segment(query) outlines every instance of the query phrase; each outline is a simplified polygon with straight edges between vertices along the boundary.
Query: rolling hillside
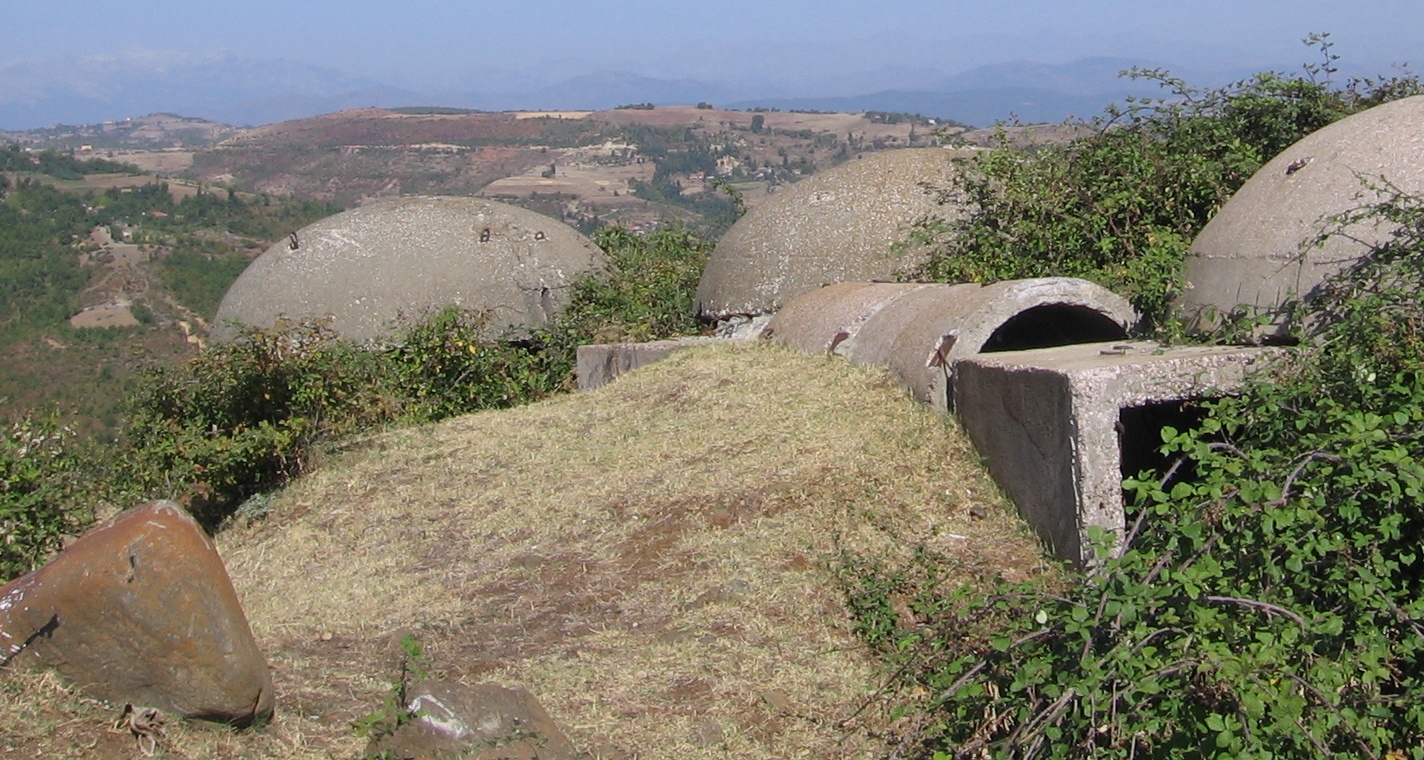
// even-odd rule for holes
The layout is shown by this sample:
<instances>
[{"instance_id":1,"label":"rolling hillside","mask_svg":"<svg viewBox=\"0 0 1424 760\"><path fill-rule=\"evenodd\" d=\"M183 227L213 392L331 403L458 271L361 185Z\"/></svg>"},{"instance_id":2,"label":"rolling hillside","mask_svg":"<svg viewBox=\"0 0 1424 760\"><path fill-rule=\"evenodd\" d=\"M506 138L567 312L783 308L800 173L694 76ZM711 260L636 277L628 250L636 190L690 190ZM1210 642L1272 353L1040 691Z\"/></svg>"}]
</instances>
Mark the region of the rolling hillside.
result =
<instances>
[{"instance_id":1,"label":"rolling hillside","mask_svg":"<svg viewBox=\"0 0 1424 760\"><path fill-rule=\"evenodd\" d=\"M424 645L426 666L437 678L527 686L588 757L878 757L893 748L897 693L881 691L887 675L856 637L837 577L846 562L898 561L917 551L942 553L954 569L946 582L1039 577L1045 569L1036 545L982 471L969 444L949 419L914 404L886 372L766 346L713 346L684 352L593 392L382 435L329 462L217 537L261 646L272 664L278 702L277 720L265 731L237 735L173 726L165 747L176 756L193 758L351 758L366 744L351 723L376 710L399 673L390 645L407 633ZM0 691L0 745L31 756L61 756L92 744L97 727L113 721L49 682L29 681L30 695ZM118 752L130 740L97 732L106 748Z\"/></svg>"}]
</instances>

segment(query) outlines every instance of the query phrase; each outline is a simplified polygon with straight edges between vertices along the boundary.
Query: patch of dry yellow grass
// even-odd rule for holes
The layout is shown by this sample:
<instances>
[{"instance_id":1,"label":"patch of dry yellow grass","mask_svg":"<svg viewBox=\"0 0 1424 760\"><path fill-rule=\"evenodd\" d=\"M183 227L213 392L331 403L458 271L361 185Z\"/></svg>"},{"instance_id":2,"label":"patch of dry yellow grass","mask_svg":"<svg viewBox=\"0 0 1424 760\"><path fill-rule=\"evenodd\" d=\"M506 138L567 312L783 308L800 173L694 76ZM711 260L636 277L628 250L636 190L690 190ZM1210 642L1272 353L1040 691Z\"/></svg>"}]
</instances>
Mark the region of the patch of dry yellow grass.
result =
<instances>
[{"instance_id":1,"label":"patch of dry yellow grass","mask_svg":"<svg viewBox=\"0 0 1424 760\"><path fill-rule=\"evenodd\" d=\"M0 671L0 757L20 759L94 759L113 760L145 758L144 749L149 749L158 758L197 760L296 760L300 758L353 757L345 746L331 753L321 749L330 746L325 737L302 736L300 724L274 725L258 731L233 732L222 728L177 722L165 724L152 747L147 747L132 732L116 725L122 710L87 697L51 672L21 671Z\"/></svg>"},{"instance_id":2,"label":"patch of dry yellow grass","mask_svg":"<svg viewBox=\"0 0 1424 760\"><path fill-rule=\"evenodd\" d=\"M867 757L885 754L894 728L887 715L886 673L854 635L834 578L838 551L899 561L918 544L944 554L964 581L1033 574L1043 568L1039 548L982 473L975 454L951 421L913 403L885 372L764 346L717 345L687 350L593 392L381 436L297 483L276 499L268 519L222 533L218 541L256 633L274 668L280 714L273 726L291 757L351 756L363 746L348 722L376 708L398 671L391 643L411 632L426 646L428 667L439 677L527 686L585 752L602 757ZM975 505L989 509L986 520L969 515Z\"/></svg>"}]
</instances>

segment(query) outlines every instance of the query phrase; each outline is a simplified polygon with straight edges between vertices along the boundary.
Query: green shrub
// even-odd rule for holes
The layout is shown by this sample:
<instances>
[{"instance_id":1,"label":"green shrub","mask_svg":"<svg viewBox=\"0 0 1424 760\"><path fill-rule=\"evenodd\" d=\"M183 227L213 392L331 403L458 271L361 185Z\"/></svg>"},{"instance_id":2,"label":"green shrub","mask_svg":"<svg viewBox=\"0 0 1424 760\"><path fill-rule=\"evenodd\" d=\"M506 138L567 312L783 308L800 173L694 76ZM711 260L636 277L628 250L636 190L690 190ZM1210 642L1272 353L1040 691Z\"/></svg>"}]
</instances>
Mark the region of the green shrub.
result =
<instances>
[{"instance_id":1,"label":"green shrub","mask_svg":"<svg viewBox=\"0 0 1424 760\"><path fill-rule=\"evenodd\" d=\"M214 256L188 250L179 250L160 260L157 265L164 286L180 300L182 304L207 320L213 320L225 293L252 261L241 254Z\"/></svg>"},{"instance_id":2,"label":"green shrub","mask_svg":"<svg viewBox=\"0 0 1424 760\"><path fill-rule=\"evenodd\" d=\"M174 498L188 505L200 522L213 529L251 497L281 486L306 470L321 447L387 425L429 422L468 412L525 403L571 387L575 346L596 340L643 340L697 331L692 297L710 244L689 229L667 228L642 237L614 228L599 232L598 241L610 255L606 270L577 281L564 315L547 329L508 340L490 336L485 316L448 307L410 326L391 347L365 348L340 339L321 321L283 323L273 329L249 329L230 342L212 345L181 366L156 368L139 380L124 420L122 447L82 454L88 466L116 469L113 480L128 502L143 497ZM25 457L9 455L16 508L0 512L0 526L15 559L1 558L19 568L57 545L58 537L85 527L89 514L54 496L71 487L56 468L74 457L37 460L29 449Z\"/></svg>"},{"instance_id":3,"label":"green shrub","mask_svg":"<svg viewBox=\"0 0 1424 760\"><path fill-rule=\"evenodd\" d=\"M151 326L157 324L159 320L158 316L148 304L142 301L133 301L129 307L130 312L136 321L141 325Z\"/></svg>"},{"instance_id":4,"label":"green shrub","mask_svg":"<svg viewBox=\"0 0 1424 760\"><path fill-rule=\"evenodd\" d=\"M437 312L412 327L397 346L389 350L384 358L395 398L399 399L402 419L412 422L428 422L483 409L503 408L535 400L566 387L570 368L567 358L557 352L546 351L541 336L523 340L490 340L484 316L450 307Z\"/></svg>"},{"instance_id":5,"label":"green shrub","mask_svg":"<svg viewBox=\"0 0 1424 760\"><path fill-rule=\"evenodd\" d=\"M272 328L247 330L237 340L208 348L181 368L158 368L140 385L125 421L130 476L142 491L188 502L197 518L212 527L244 498L285 482L306 468L315 442L364 429L391 418L394 401L384 396L375 357L339 339L322 323L305 322Z\"/></svg>"},{"instance_id":6,"label":"green shrub","mask_svg":"<svg viewBox=\"0 0 1424 760\"><path fill-rule=\"evenodd\" d=\"M79 468L73 447L73 432L50 421L27 418L12 424L0 434L0 581L28 572L48 554L58 549L64 536L71 535L92 517L91 507L78 498Z\"/></svg>"},{"instance_id":7,"label":"green shrub","mask_svg":"<svg viewBox=\"0 0 1424 760\"><path fill-rule=\"evenodd\" d=\"M696 314L695 296L697 285L713 244L692 229L671 225L640 236L619 227L605 227L596 232L593 240L609 256L604 271L581 279L574 284L570 303L553 330L554 337L572 343L636 342L697 333L700 327Z\"/></svg>"},{"instance_id":8,"label":"green shrub","mask_svg":"<svg viewBox=\"0 0 1424 760\"><path fill-rule=\"evenodd\" d=\"M931 696L919 707L934 717L922 746L936 757L1185 757L1424 757L1424 563L1418 537L1424 534L1424 293L1424 202L1394 195L1339 220L1384 219L1399 226L1395 236L1354 269L1334 279L1315 303L1301 350L1234 396L1206 404L1207 417L1196 431L1163 430L1163 452L1179 461L1164 473L1144 473L1124 483L1135 496L1127 540L1073 587L1057 595L1007 584L987 600L937 592L932 563L888 570L847 563L847 589L865 636ZM911 598L917 621L908 625L883 612L876 596L892 586Z\"/></svg>"},{"instance_id":9,"label":"green shrub","mask_svg":"<svg viewBox=\"0 0 1424 760\"><path fill-rule=\"evenodd\" d=\"M944 189L943 198L968 207L963 217L929 217L918 224L906 245L926 252L925 264L908 276L950 282L981 282L1028 277L1069 276L1090 279L1129 298L1152 323L1163 324L1169 301L1180 289L1181 264L1191 241L1216 211L1259 167L1300 138L1354 112L1421 91L1414 77L1351 81L1342 87L1331 81L1334 57L1325 35L1314 35L1306 41L1320 46L1326 60L1298 75L1267 73L1214 90L1198 90L1160 70L1133 70L1132 76L1156 80L1170 93L1163 99L1130 102L1125 109L1111 109L1094 134L1061 147L1024 152L1010 147L1006 140L966 165L956 186Z\"/></svg>"}]
</instances>

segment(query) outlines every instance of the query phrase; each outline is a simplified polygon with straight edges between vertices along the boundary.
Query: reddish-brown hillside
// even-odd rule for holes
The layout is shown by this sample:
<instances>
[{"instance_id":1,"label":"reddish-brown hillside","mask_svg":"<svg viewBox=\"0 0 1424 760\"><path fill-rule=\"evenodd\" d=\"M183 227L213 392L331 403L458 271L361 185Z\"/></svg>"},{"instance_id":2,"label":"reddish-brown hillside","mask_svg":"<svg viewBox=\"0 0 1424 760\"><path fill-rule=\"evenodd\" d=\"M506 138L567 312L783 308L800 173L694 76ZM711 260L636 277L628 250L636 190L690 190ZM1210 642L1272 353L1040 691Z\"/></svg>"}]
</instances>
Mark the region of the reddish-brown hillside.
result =
<instances>
[{"instance_id":1,"label":"reddish-brown hillside","mask_svg":"<svg viewBox=\"0 0 1424 760\"><path fill-rule=\"evenodd\" d=\"M663 106L600 111L470 112L451 109L355 109L246 130L211 149L195 151L185 174L193 179L259 193L310 197L351 207L375 198L416 194L483 195L523 205L579 226L613 220L636 228L670 217L697 220L720 196L722 183L730 183L748 206L757 204L777 187L866 152L933 143L942 136L928 119L890 114L737 111L695 106Z\"/></svg>"},{"instance_id":2,"label":"reddish-brown hillside","mask_svg":"<svg viewBox=\"0 0 1424 760\"><path fill-rule=\"evenodd\" d=\"M549 119L521 119L510 113L412 114L379 109L358 109L280 123L251 129L224 142L221 147L237 147L249 145L358 146L415 145L447 143L457 145L498 142L533 141L543 139Z\"/></svg>"}]
</instances>

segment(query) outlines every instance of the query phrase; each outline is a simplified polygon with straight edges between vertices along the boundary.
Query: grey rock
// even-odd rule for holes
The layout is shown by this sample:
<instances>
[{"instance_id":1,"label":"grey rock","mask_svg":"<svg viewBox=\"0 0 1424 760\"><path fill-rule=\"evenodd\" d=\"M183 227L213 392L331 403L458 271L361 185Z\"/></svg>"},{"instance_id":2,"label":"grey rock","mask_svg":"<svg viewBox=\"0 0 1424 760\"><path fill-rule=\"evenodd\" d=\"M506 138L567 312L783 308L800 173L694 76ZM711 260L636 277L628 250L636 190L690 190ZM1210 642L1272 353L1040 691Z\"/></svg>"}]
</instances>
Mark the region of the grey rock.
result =
<instances>
[{"instance_id":1,"label":"grey rock","mask_svg":"<svg viewBox=\"0 0 1424 760\"><path fill-rule=\"evenodd\" d=\"M407 708L418 716L371 750L376 753L385 751L397 758L463 757L478 760L574 760L578 754L573 744L555 724L540 704L527 690L490 684L467 685L430 680L416 684L407 692Z\"/></svg>"}]
</instances>

